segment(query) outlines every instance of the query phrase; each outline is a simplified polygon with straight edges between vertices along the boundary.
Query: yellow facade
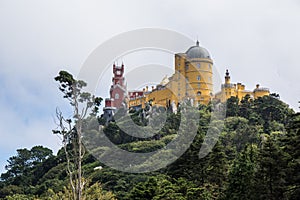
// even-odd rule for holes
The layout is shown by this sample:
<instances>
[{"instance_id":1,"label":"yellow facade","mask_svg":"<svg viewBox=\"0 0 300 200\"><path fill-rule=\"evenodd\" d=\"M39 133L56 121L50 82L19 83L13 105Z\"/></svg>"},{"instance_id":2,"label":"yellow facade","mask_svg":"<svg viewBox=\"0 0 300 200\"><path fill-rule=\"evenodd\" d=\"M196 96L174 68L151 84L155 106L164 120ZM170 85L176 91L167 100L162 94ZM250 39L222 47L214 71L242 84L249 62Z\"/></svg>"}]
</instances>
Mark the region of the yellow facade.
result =
<instances>
[{"instance_id":1,"label":"yellow facade","mask_svg":"<svg viewBox=\"0 0 300 200\"><path fill-rule=\"evenodd\" d=\"M141 106L143 109L145 106L146 101L147 103L147 99L144 97L138 97L140 98L135 98L129 99L128 106L131 107Z\"/></svg>"},{"instance_id":2,"label":"yellow facade","mask_svg":"<svg viewBox=\"0 0 300 200\"><path fill-rule=\"evenodd\" d=\"M175 69L176 73L175 74L176 78L174 81L178 83L177 94L180 98L181 101L185 98L192 98L196 104L208 104L211 100L213 93L213 85L212 78L213 74L212 70L213 62L210 58L190 58L183 54L175 54Z\"/></svg>"},{"instance_id":3,"label":"yellow facade","mask_svg":"<svg viewBox=\"0 0 300 200\"><path fill-rule=\"evenodd\" d=\"M240 83L235 84L231 83L229 73L227 69L226 71L225 82L222 84L220 92L216 93L214 98L221 101L222 102L224 102L231 97L236 97L241 101L243 97L244 97L248 94L251 98L255 99L259 97L260 97L271 94L268 88L263 88L258 85L260 84L257 84L255 89L252 91L245 90L245 85L244 85Z\"/></svg>"},{"instance_id":4,"label":"yellow facade","mask_svg":"<svg viewBox=\"0 0 300 200\"><path fill-rule=\"evenodd\" d=\"M129 107L141 105L143 108L146 102L152 101L152 105L166 106L170 106L171 103L175 103L176 105L180 102L186 99L193 99L194 105L203 104L208 104L211 100L213 96L213 83L212 79L213 75L212 69L213 65L213 62L207 50L199 46L199 42L197 41L196 45L189 48L186 53L181 53L175 54L175 67L174 65L175 73L166 80L166 78L150 92L145 92L143 97L138 99L133 99L129 100Z\"/></svg>"},{"instance_id":5,"label":"yellow facade","mask_svg":"<svg viewBox=\"0 0 300 200\"><path fill-rule=\"evenodd\" d=\"M174 103L177 105L182 101L188 99L193 99L194 106L201 104L207 105L213 98L224 102L232 96L238 97L240 100L248 94L253 98L257 98L265 95L269 95L269 90L265 88L260 88L259 85L252 91L245 90L245 85L238 83L233 85L230 81L229 71L226 72L225 81L220 92L213 95L213 62L207 50L199 46L199 42L197 41L196 45L189 48L186 53L179 53L175 54L175 73L169 78L165 77L160 84L159 84L150 91L144 89L143 96L129 99L128 104L129 107L139 107L144 108L147 102L151 101L153 105L167 107Z\"/></svg>"}]
</instances>

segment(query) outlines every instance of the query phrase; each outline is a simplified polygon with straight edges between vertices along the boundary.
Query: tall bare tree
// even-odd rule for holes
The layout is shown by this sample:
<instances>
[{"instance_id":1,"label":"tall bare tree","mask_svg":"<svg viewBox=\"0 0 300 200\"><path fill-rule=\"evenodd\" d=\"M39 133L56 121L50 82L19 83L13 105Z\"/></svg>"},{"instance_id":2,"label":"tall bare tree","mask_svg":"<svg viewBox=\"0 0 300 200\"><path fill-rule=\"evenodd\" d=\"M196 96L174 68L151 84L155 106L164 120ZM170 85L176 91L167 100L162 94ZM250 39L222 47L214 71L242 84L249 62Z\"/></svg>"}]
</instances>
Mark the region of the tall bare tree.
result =
<instances>
[{"instance_id":1,"label":"tall bare tree","mask_svg":"<svg viewBox=\"0 0 300 200\"><path fill-rule=\"evenodd\" d=\"M59 90L65 95L62 97L68 100L72 108L73 112L73 116L70 118L65 118L62 112L58 109L56 110L56 114L58 122L58 128L52 132L55 134L58 134L62 136L62 143L65 151L67 163L67 172L69 176L69 181L71 186L73 198L75 200L81 200L84 187L86 183L83 178L82 165L83 156L85 155L85 149L82 142L83 132L83 121L87 116L90 110L92 115L96 115L98 111L102 98L100 97L96 97L87 92L84 92L83 89L87 84L83 81L74 79L72 75L65 71L60 71L58 76L54 79L59 82Z\"/></svg>"}]
</instances>

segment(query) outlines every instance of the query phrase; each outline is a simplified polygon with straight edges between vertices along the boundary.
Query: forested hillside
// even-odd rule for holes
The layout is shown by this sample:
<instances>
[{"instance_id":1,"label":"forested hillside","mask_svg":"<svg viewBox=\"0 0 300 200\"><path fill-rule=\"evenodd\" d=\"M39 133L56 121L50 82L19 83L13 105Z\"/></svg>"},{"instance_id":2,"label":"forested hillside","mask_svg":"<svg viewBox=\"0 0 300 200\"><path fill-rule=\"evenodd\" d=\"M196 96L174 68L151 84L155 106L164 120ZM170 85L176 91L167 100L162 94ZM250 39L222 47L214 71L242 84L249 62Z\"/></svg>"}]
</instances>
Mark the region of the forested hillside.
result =
<instances>
[{"instance_id":1,"label":"forested hillside","mask_svg":"<svg viewBox=\"0 0 300 200\"><path fill-rule=\"evenodd\" d=\"M187 151L177 160L163 169L154 172L138 174L120 172L107 167L94 158L91 153L86 153L83 160L83 174L88 186L84 191L84 198L89 199L173 199L207 200L214 199L231 200L236 199L271 200L292 199L300 199L300 114L294 112L274 94L253 100L248 95L239 103L237 98L232 97L228 100L225 125L220 131L220 136L211 153L200 160L199 152L209 126L219 129L218 120L211 123L212 104L206 106L202 105L194 111L200 115L197 134ZM66 168L67 164L64 150L62 148L55 156L50 149L40 146L36 146L30 149L18 149L16 155L9 158L6 168L6 172L1 175L0 190L0 198L5 199L70 199L70 187ZM104 127L104 131L108 138L121 148L133 152L150 152L156 149L162 148L176 137L181 120L181 111L176 114L169 112L166 123L158 135L145 139L135 138L126 134L113 121ZM131 117L136 124L143 125L147 123L141 116L141 111L130 111ZM95 118L89 117L85 123L97 123L96 129L104 120L100 117Z\"/></svg>"}]
</instances>

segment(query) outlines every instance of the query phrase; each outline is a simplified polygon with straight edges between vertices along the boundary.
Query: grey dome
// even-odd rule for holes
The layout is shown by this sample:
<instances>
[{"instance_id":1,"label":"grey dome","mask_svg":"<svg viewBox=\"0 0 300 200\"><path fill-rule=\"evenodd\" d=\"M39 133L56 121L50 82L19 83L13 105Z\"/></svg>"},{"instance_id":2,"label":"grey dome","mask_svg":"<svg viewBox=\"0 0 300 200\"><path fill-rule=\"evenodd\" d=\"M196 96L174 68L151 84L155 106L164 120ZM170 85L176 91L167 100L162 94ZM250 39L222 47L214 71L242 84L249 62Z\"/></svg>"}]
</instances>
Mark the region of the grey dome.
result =
<instances>
[{"instance_id":1,"label":"grey dome","mask_svg":"<svg viewBox=\"0 0 300 200\"><path fill-rule=\"evenodd\" d=\"M190 47L186 52L187 57L192 59L195 58L210 58L209 52L204 48L199 46L199 41L197 41L195 46Z\"/></svg>"}]
</instances>

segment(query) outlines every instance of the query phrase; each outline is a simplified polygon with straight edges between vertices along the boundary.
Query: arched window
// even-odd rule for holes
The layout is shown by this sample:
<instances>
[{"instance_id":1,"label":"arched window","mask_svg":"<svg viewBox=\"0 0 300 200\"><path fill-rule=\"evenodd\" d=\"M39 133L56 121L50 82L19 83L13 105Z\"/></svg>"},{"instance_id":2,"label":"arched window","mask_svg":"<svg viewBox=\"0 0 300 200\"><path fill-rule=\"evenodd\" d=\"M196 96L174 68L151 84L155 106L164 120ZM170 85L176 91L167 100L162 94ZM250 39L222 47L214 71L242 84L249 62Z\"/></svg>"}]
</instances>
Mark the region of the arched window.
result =
<instances>
[{"instance_id":1,"label":"arched window","mask_svg":"<svg viewBox=\"0 0 300 200\"><path fill-rule=\"evenodd\" d=\"M200 62L199 64L198 62L197 67L200 68L201 66Z\"/></svg>"},{"instance_id":2,"label":"arched window","mask_svg":"<svg viewBox=\"0 0 300 200\"><path fill-rule=\"evenodd\" d=\"M201 92L199 90L197 93L197 96L200 96L201 94Z\"/></svg>"},{"instance_id":3,"label":"arched window","mask_svg":"<svg viewBox=\"0 0 300 200\"><path fill-rule=\"evenodd\" d=\"M115 99L119 99L119 94L117 92L115 95Z\"/></svg>"},{"instance_id":4,"label":"arched window","mask_svg":"<svg viewBox=\"0 0 300 200\"><path fill-rule=\"evenodd\" d=\"M201 79L200 75L198 75L197 78L198 81L202 80Z\"/></svg>"}]
</instances>

